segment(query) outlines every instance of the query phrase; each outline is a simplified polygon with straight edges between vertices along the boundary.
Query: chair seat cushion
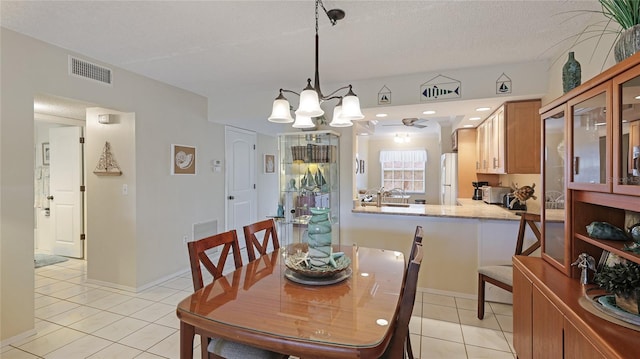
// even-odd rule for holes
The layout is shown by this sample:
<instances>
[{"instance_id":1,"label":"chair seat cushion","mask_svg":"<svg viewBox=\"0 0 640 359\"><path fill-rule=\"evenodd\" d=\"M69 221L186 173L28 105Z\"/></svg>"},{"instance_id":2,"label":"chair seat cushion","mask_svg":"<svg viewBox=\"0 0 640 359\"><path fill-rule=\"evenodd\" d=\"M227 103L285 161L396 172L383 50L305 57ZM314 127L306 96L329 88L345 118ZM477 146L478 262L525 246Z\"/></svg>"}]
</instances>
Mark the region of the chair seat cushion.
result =
<instances>
[{"instance_id":1,"label":"chair seat cushion","mask_svg":"<svg viewBox=\"0 0 640 359\"><path fill-rule=\"evenodd\" d=\"M508 265L497 265L493 266L485 266L477 268L479 273L503 283L507 284L511 286L513 285L513 270L512 266Z\"/></svg>"},{"instance_id":2,"label":"chair seat cushion","mask_svg":"<svg viewBox=\"0 0 640 359\"><path fill-rule=\"evenodd\" d=\"M239 343L219 338L210 338L210 341L207 350L212 353L227 359L246 359L250 358L261 359L270 359L281 358L282 354L277 353L262 349Z\"/></svg>"}]
</instances>

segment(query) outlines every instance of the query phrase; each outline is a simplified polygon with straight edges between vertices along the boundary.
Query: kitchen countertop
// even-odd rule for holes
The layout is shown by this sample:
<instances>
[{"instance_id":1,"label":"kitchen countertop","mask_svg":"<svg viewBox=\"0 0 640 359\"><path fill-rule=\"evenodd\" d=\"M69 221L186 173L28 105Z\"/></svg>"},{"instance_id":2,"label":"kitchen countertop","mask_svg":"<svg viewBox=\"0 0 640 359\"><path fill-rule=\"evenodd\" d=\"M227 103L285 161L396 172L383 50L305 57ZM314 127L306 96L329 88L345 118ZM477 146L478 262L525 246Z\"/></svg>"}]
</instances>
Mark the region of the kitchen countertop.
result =
<instances>
[{"instance_id":1,"label":"kitchen countertop","mask_svg":"<svg viewBox=\"0 0 640 359\"><path fill-rule=\"evenodd\" d=\"M520 221L520 216L516 214L522 211L509 210L499 205L487 204L481 201L459 198L457 206L451 205L409 204L409 207L402 207L382 206L384 207L369 206L363 207L358 204L356 208L352 209L352 213L375 214L417 216L480 219L509 220ZM560 221L563 219L562 210L547 210L547 218L554 221L556 220Z\"/></svg>"}]
</instances>

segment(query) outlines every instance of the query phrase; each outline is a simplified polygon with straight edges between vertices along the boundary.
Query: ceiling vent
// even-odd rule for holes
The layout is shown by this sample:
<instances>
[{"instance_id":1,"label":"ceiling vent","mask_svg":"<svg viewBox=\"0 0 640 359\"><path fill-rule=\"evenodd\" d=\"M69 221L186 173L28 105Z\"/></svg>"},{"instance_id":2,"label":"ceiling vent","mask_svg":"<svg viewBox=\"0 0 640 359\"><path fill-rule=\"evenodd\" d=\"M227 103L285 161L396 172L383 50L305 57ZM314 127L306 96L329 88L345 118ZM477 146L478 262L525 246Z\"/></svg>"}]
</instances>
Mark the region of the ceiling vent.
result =
<instances>
[{"instance_id":1,"label":"ceiling vent","mask_svg":"<svg viewBox=\"0 0 640 359\"><path fill-rule=\"evenodd\" d=\"M69 73L74 76L92 80L97 81L101 83L111 85L112 83L112 70L108 68L97 65L84 60L69 56Z\"/></svg>"}]
</instances>

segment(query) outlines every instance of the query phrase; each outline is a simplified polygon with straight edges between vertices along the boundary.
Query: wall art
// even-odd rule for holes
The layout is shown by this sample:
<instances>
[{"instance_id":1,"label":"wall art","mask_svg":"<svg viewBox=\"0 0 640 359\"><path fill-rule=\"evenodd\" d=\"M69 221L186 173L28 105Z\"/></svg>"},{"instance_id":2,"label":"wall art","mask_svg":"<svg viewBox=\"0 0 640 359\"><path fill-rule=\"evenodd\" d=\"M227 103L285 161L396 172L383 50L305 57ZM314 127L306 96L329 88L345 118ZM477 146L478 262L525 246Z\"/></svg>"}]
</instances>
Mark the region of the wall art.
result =
<instances>
[{"instance_id":1,"label":"wall art","mask_svg":"<svg viewBox=\"0 0 640 359\"><path fill-rule=\"evenodd\" d=\"M443 75L439 75L422 84L420 88L420 101L423 102L455 98L461 98L461 82L452 78Z\"/></svg>"},{"instance_id":2,"label":"wall art","mask_svg":"<svg viewBox=\"0 0 640 359\"><path fill-rule=\"evenodd\" d=\"M196 175L196 147L189 146L183 145L171 144L171 174L174 175L182 174L191 175Z\"/></svg>"},{"instance_id":3,"label":"wall art","mask_svg":"<svg viewBox=\"0 0 640 359\"><path fill-rule=\"evenodd\" d=\"M97 175L102 176L118 176L122 174L118 164L111 150L111 146L109 142L105 142L105 144L97 165L93 172Z\"/></svg>"},{"instance_id":4,"label":"wall art","mask_svg":"<svg viewBox=\"0 0 640 359\"><path fill-rule=\"evenodd\" d=\"M46 143L42 143L42 163L44 166L48 166L50 163L50 146L49 142L44 142Z\"/></svg>"},{"instance_id":5,"label":"wall art","mask_svg":"<svg viewBox=\"0 0 640 359\"><path fill-rule=\"evenodd\" d=\"M274 154L264 154L263 167L265 175L266 174L271 174L275 173L276 162Z\"/></svg>"}]
</instances>

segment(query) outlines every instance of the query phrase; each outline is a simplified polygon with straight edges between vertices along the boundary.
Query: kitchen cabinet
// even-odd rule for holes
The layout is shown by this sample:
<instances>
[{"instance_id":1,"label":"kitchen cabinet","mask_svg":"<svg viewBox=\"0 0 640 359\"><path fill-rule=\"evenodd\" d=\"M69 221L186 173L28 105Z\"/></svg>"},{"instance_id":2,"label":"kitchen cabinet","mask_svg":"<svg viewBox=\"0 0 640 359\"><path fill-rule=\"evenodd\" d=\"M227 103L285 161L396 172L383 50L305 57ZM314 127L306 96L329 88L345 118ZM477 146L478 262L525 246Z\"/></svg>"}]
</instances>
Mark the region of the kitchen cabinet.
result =
<instances>
[{"instance_id":1,"label":"kitchen cabinet","mask_svg":"<svg viewBox=\"0 0 640 359\"><path fill-rule=\"evenodd\" d=\"M477 140L477 149L478 158L476 167L478 173L501 174L513 173L518 174L527 174L540 173L540 158L539 154L540 142L540 119L538 112L540 105L540 100L527 100L523 101L506 102L495 111L478 127Z\"/></svg>"},{"instance_id":2,"label":"kitchen cabinet","mask_svg":"<svg viewBox=\"0 0 640 359\"><path fill-rule=\"evenodd\" d=\"M613 120L613 141L612 145L613 151L613 192L616 193L640 196L640 64L613 79L613 112L616 116Z\"/></svg>"},{"instance_id":3,"label":"kitchen cabinet","mask_svg":"<svg viewBox=\"0 0 640 359\"><path fill-rule=\"evenodd\" d=\"M332 131L309 131L307 132L287 133L278 135L279 157L279 174L280 202L284 208L284 218L279 219L283 233L279 235L285 244L305 241L307 225L311 216L311 208L315 207L330 208L329 216L332 230L332 244L340 244L339 231L340 206L339 187L339 155L340 137L339 133Z\"/></svg>"}]
</instances>

